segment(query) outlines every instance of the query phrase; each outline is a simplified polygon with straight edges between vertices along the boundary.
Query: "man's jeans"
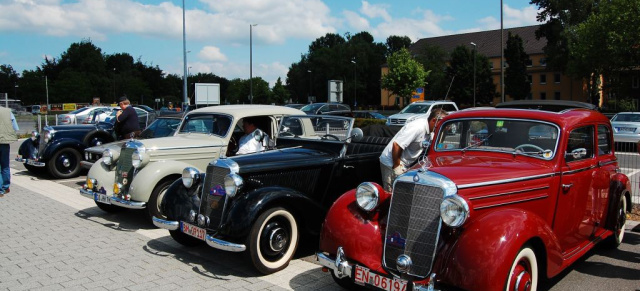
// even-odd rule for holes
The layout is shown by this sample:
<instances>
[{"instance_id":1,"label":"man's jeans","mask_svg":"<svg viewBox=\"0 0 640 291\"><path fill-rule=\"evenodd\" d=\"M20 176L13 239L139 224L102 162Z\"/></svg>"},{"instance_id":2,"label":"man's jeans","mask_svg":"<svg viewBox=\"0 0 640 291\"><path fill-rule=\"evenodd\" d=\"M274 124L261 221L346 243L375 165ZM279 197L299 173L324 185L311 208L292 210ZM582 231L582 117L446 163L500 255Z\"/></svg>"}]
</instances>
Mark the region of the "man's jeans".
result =
<instances>
[{"instance_id":1,"label":"man's jeans","mask_svg":"<svg viewBox=\"0 0 640 291\"><path fill-rule=\"evenodd\" d=\"M9 158L10 154L10 144L0 144L0 171L2 179L2 184L0 189L0 193L4 193L8 189L10 185L10 177L11 179L10 170Z\"/></svg>"}]
</instances>

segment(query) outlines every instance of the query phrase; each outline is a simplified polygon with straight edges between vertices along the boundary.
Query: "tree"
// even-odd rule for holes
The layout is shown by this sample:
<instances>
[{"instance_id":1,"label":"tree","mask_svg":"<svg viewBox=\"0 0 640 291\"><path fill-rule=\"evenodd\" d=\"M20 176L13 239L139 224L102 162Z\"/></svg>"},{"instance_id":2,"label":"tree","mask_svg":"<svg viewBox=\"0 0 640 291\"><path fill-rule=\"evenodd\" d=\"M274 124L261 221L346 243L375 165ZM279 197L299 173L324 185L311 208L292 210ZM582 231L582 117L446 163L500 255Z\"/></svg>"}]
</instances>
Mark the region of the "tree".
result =
<instances>
[{"instance_id":1,"label":"tree","mask_svg":"<svg viewBox=\"0 0 640 291\"><path fill-rule=\"evenodd\" d=\"M277 104L284 104L288 102L290 97L289 93L286 89L281 80L281 78L278 78L275 84L272 89L273 97L273 102Z\"/></svg>"},{"instance_id":2,"label":"tree","mask_svg":"<svg viewBox=\"0 0 640 291\"><path fill-rule=\"evenodd\" d=\"M426 79L427 85L425 89L425 99L432 100L444 99L450 84L451 80L447 77L446 73L448 54L441 47L432 45L424 45L415 58L415 59L422 64L425 70L430 72Z\"/></svg>"},{"instance_id":3,"label":"tree","mask_svg":"<svg viewBox=\"0 0 640 291\"><path fill-rule=\"evenodd\" d=\"M403 98L405 100L404 104L408 104L409 99L411 95L416 89L425 85L425 80L428 74L423 68L422 65L412 58L410 52L405 48L402 49L391 55L387 61L389 68L389 72L385 75L382 76L381 84L382 88L389 90L393 94Z\"/></svg>"},{"instance_id":4,"label":"tree","mask_svg":"<svg viewBox=\"0 0 640 291\"><path fill-rule=\"evenodd\" d=\"M11 99L15 99L15 96L13 96L15 90L15 86L18 85L19 77L17 73L14 70L12 66L7 64L2 64L4 65L0 65L0 93L8 93Z\"/></svg>"},{"instance_id":5,"label":"tree","mask_svg":"<svg viewBox=\"0 0 640 291\"><path fill-rule=\"evenodd\" d=\"M448 97L449 98L459 104L466 104L471 105L473 102L473 62L474 58L470 49L467 46L461 45L453 49L447 71L447 75L448 79L453 80ZM495 94L495 85L493 84L489 62L487 57L481 54L477 54L475 58L476 62L476 68L475 72L476 78L476 104L488 104L492 101Z\"/></svg>"},{"instance_id":6,"label":"tree","mask_svg":"<svg viewBox=\"0 0 640 291\"><path fill-rule=\"evenodd\" d=\"M393 36L389 36L386 40L386 45L387 49L386 56L389 56L403 48L408 48L412 44L411 39L407 36L403 36L391 35Z\"/></svg>"},{"instance_id":7,"label":"tree","mask_svg":"<svg viewBox=\"0 0 640 291\"><path fill-rule=\"evenodd\" d=\"M516 100L524 99L531 93L531 85L528 78L527 69L527 65L530 60L527 53L524 51L522 38L518 35L513 35L509 31L506 48L504 52L506 63L507 61L508 66L505 71L505 93Z\"/></svg>"}]
</instances>

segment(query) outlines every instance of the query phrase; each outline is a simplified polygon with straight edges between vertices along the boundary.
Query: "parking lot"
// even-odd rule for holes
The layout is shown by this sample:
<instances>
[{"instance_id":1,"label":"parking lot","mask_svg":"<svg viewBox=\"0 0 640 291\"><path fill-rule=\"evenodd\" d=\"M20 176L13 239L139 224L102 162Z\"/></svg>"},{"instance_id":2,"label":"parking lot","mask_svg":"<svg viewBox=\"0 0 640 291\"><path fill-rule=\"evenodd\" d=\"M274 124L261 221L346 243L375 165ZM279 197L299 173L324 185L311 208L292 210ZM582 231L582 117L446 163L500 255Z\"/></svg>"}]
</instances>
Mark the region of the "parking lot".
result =
<instances>
[{"instance_id":1,"label":"parking lot","mask_svg":"<svg viewBox=\"0 0 640 291\"><path fill-rule=\"evenodd\" d=\"M23 290L27 289L48 290L68 289L81 290L140 290L144 289L165 290L187 289L192 290L208 289L221 290L340 290L328 273L322 272L313 255L317 242L307 238L288 268L275 274L264 276L255 271L242 253L223 252L207 247L186 248L173 241L166 230L155 229L146 219L142 211L129 211L117 214L109 214L98 209L93 201L78 194L78 190L85 177L55 181L45 177L37 177L24 170L22 164L12 161L12 191L0 200L0 290ZM638 290L640 283L640 225L633 221L628 224L624 242L618 250L595 249L585 258L543 287L544 290ZM14 157L19 146L18 142L11 147Z\"/></svg>"}]
</instances>

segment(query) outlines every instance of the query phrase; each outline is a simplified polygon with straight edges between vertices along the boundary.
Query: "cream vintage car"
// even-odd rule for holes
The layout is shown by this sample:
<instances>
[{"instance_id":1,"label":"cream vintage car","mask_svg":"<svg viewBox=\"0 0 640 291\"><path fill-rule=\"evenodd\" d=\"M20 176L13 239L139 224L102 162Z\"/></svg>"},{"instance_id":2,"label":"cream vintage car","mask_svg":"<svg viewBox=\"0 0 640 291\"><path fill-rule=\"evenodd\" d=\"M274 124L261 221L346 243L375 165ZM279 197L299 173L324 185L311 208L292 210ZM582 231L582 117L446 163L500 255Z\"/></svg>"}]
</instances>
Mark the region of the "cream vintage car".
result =
<instances>
[{"instance_id":1,"label":"cream vintage car","mask_svg":"<svg viewBox=\"0 0 640 291\"><path fill-rule=\"evenodd\" d=\"M87 175L86 184L79 190L81 194L94 200L99 208L108 212L115 212L125 209L146 209L149 217L163 217L159 210L159 205L165 192L171 183L180 178L184 167L194 167L204 172L210 160L225 156L231 156L237 148L237 142L243 134L243 118L251 117L263 134L256 135L256 139L261 139L265 144L272 140L277 132L279 121L286 115L300 115L305 113L297 109L279 106L265 105L224 105L199 109L189 112L183 119L176 134L169 137L141 140L131 140L126 142L118 149L109 148L103 153L103 157L92 166Z\"/></svg>"}]
</instances>

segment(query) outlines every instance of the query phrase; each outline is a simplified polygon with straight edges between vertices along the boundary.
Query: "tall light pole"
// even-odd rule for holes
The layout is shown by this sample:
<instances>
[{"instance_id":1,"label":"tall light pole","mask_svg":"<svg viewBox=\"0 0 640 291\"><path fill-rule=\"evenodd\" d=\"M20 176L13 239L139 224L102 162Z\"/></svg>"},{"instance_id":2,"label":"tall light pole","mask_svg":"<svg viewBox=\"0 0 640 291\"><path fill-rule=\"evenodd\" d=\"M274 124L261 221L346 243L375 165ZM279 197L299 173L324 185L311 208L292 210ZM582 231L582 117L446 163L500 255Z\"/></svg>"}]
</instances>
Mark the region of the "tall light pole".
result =
<instances>
[{"instance_id":1,"label":"tall light pole","mask_svg":"<svg viewBox=\"0 0 640 291\"><path fill-rule=\"evenodd\" d=\"M354 57L351 61L354 65L354 109L357 108L357 64Z\"/></svg>"},{"instance_id":2,"label":"tall light pole","mask_svg":"<svg viewBox=\"0 0 640 291\"><path fill-rule=\"evenodd\" d=\"M477 106L476 105L476 61L477 47L475 43L473 42L469 43L474 46L473 56L473 107Z\"/></svg>"},{"instance_id":3,"label":"tall light pole","mask_svg":"<svg viewBox=\"0 0 640 291\"><path fill-rule=\"evenodd\" d=\"M257 24L251 24L249 25L250 29L250 93L249 97L250 101L250 104L252 104L253 97L252 90L252 28L253 26L257 26Z\"/></svg>"},{"instance_id":4,"label":"tall light pole","mask_svg":"<svg viewBox=\"0 0 640 291\"><path fill-rule=\"evenodd\" d=\"M312 71L310 70L306 71L309 73L309 87L308 98L307 102L310 102L312 89Z\"/></svg>"},{"instance_id":5,"label":"tall light pole","mask_svg":"<svg viewBox=\"0 0 640 291\"><path fill-rule=\"evenodd\" d=\"M186 24L185 18L186 20L185 13L185 2L184 0L182 1L183 31L183 66L184 64L183 73L183 106L185 106L189 105L189 101L187 93L187 60L186 39Z\"/></svg>"},{"instance_id":6,"label":"tall light pole","mask_svg":"<svg viewBox=\"0 0 640 291\"><path fill-rule=\"evenodd\" d=\"M500 80L501 92L501 102L505 102L504 87L504 50L503 45L504 47L503 26L503 0L501 0L500 3L500 11L501 27L500 32L501 36L500 47L501 55L500 64L501 76Z\"/></svg>"},{"instance_id":7,"label":"tall light pole","mask_svg":"<svg viewBox=\"0 0 640 291\"><path fill-rule=\"evenodd\" d=\"M48 85L48 78L45 74L45 81L46 99L46 104L47 102L46 108L45 121L45 125L48 126L48 114L50 109L49 106L49 102ZM38 123L39 125L40 127L40 123Z\"/></svg>"}]
</instances>

